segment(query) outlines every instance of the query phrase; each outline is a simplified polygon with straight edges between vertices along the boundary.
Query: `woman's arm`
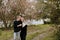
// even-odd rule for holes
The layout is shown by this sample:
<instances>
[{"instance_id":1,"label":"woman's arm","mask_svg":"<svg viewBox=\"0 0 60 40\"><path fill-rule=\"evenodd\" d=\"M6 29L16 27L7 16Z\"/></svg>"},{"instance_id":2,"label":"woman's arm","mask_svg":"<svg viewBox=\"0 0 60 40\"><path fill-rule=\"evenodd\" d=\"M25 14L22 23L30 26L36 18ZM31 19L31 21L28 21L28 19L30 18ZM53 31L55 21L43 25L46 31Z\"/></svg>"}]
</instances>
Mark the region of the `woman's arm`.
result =
<instances>
[{"instance_id":1,"label":"woman's arm","mask_svg":"<svg viewBox=\"0 0 60 40\"><path fill-rule=\"evenodd\" d=\"M17 27L22 26L24 21L24 18L23 17L21 18L22 24L17 25Z\"/></svg>"}]
</instances>

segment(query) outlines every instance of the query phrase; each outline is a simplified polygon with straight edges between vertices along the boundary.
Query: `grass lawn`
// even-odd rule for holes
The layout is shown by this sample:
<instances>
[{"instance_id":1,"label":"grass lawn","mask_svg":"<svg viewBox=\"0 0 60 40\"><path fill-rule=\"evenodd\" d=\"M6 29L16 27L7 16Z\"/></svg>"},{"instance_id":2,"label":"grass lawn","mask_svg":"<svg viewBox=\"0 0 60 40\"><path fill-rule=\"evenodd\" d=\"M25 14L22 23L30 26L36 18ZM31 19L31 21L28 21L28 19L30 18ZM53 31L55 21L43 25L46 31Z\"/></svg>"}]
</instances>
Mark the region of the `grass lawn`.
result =
<instances>
[{"instance_id":1,"label":"grass lawn","mask_svg":"<svg viewBox=\"0 0 60 40\"><path fill-rule=\"evenodd\" d=\"M30 40L34 38L34 37L41 33L42 30L45 30L49 28L51 26L49 24L46 24L42 25L32 25L28 26L27 31L27 33L33 32L32 33L32 34L27 35L27 38L25 39ZM13 37L13 30L3 30L5 31L0 30L0 40L8 40ZM37 33L39 32L33 33L35 30L36 31L39 30L41 32Z\"/></svg>"},{"instance_id":2,"label":"grass lawn","mask_svg":"<svg viewBox=\"0 0 60 40\"><path fill-rule=\"evenodd\" d=\"M26 40L31 40L36 36L40 34L38 33L37 31L36 33L28 35L27 36Z\"/></svg>"},{"instance_id":3,"label":"grass lawn","mask_svg":"<svg viewBox=\"0 0 60 40\"><path fill-rule=\"evenodd\" d=\"M50 34L43 39L44 40L55 40L55 38L53 33Z\"/></svg>"},{"instance_id":4,"label":"grass lawn","mask_svg":"<svg viewBox=\"0 0 60 40\"><path fill-rule=\"evenodd\" d=\"M51 25L45 24L43 25L32 25L28 27L28 34L30 32L34 33L32 32L39 30L41 32L37 32L33 34L27 35L27 39L25 40L31 40L38 35L44 32L43 30L47 30L50 26Z\"/></svg>"},{"instance_id":5,"label":"grass lawn","mask_svg":"<svg viewBox=\"0 0 60 40\"><path fill-rule=\"evenodd\" d=\"M50 24L45 24L43 25L32 25L28 26L27 30L29 30L26 32L33 32L39 30L41 31L42 30L46 29L50 27Z\"/></svg>"},{"instance_id":6,"label":"grass lawn","mask_svg":"<svg viewBox=\"0 0 60 40\"><path fill-rule=\"evenodd\" d=\"M13 30L3 30L5 31L0 30L0 40L9 40L12 36L13 34Z\"/></svg>"}]
</instances>

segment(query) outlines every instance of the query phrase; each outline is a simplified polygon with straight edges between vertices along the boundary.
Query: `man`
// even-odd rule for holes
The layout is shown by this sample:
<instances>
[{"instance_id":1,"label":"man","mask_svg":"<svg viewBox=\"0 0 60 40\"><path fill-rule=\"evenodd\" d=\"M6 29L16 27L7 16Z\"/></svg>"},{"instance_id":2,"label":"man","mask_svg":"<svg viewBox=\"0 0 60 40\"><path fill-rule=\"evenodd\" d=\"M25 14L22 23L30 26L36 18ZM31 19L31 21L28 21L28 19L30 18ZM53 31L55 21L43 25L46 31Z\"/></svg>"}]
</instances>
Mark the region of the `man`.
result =
<instances>
[{"instance_id":1,"label":"man","mask_svg":"<svg viewBox=\"0 0 60 40\"><path fill-rule=\"evenodd\" d=\"M21 17L20 15L18 16L17 16L15 21L14 22L14 40L18 40L16 39L20 40L20 33L22 28L22 24Z\"/></svg>"}]
</instances>

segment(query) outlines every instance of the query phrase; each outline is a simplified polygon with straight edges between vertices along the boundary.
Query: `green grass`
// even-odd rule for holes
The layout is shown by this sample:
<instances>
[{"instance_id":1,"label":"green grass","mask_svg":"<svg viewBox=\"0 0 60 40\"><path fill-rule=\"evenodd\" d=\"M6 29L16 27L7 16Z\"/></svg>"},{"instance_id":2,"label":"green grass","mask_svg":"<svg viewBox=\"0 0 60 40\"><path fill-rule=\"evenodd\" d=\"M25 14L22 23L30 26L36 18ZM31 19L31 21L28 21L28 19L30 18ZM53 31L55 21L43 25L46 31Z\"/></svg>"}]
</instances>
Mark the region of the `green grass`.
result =
<instances>
[{"instance_id":1,"label":"green grass","mask_svg":"<svg viewBox=\"0 0 60 40\"><path fill-rule=\"evenodd\" d=\"M44 40L55 40L55 38L50 36L48 36L43 39Z\"/></svg>"},{"instance_id":2,"label":"green grass","mask_svg":"<svg viewBox=\"0 0 60 40\"><path fill-rule=\"evenodd\" d=\"M31 40L38 35L44 32L43 30L45 30L49 28L51 26L47 24L44 25L32 25L29 27L27 28L29 29L28 32L30 32L31 30L31 32L39 30L41 31L39 32L37 32L33 34L27 35L27 39L26 37L27 40ZM31 28L31 29L30 30L30 28ZM34 31L32 31L32 30L33 30Z\"/></svg>"},{"instance_id":3,"label":"green grass","mask_svg":"<svg viewBox=\"0 0 60 40\"><path fill-rule=\"evenodd\" d=\"M11 30L3 30L5 31L0 30L0 40L7 40L12 37L13 33L13 31Z\"/></svg>"},{"instance_id":4,"label":"green grass","mask_svg":"<svg viewBox=\"0 0 60 40\"><path fill-rule=\"evenodd\" d=\"M55 40L54 33L50 33L51 34L47 34L49 35L47 36L42 40Z\"/></svg>"},{"instance_id":5,"label":"green grass","mask_svg":"<svg viewBox=\"0 0 60 40\"><path fill-rule=\"evenodd\" d=\"M42 30L46 29L50 27L50 25L46 24L42 25L32 25L27 28L28 30L28 32L33 32L37 30Z\"/></svg>"},{"instance_id":6,"label":"green grass","mask_svg":"<svg viewBox=\"0 0 60 40\"><path fill-rule=\"evenodd\" d=\"M49 24L46 24L42 25L31 25L27 27L27 33L33 32L39 30L40 30L39 34L38 32L31 34L27 35L27 38L25 39L29 40L33 39L33 38L38 35L43 31L41 30L45 30L49 28L51 26ZM5 31L0 30L0 40L7 40L11 38L12 38L13 34L13 30L3 30Z\"/></svg>"},{"instance_id":7,"label":"green grass","mask_svg":"<svg viewBox=\"0 0 60 40\"><path fill-rule=\"evenodd\" d=\"M35 37L41 33L36 32L36 33L28 35L27 36L26 40L31 40Z\"/></svg>"}]
</instances>

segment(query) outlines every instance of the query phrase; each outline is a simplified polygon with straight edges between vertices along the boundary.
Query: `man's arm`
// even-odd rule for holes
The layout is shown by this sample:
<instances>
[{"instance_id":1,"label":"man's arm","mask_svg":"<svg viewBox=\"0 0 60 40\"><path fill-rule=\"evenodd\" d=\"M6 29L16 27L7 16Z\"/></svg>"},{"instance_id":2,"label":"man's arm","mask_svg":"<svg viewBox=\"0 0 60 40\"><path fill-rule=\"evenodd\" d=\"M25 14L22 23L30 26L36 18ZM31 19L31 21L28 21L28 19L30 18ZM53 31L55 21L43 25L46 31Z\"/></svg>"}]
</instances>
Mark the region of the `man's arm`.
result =
<instances>
[{"instance_id":1,"label":"man's arm","mask_svg":"<svg viewBox=\"0 0 60 40\"><path fill-rule=\"evenodd\" d=\"M23 24L24 21L24 18L22 16L21 20ZM17 27L22 26L22 24L18 24L20 25L17 25Z\"/></svg>"},{"instance_id":2,"label":"man's arm","mask_svg":"<svg viewBox=\"0 0 60 40\"><path fill-rule=\"evenodd\" d=\"M23 26L21 25L23 24L19 24L19 25L16 26L18 27Z\"/></svg>"},{"instance_id":3,"label":"man's arm","mask_svg":"<svg viewBox=\"0 0 60 40\"><path fill-rule=\"evenodd\" d=\"M22 24L17 25L17 27L22 26L23 22L24 22L24 18L21 18Z\"/></svg>"},{"instance_id":4,"label":"man's arm","mask_svg":"<svg viewBox=\"0 0 60 40\"><path fill-rule=\"evenodd\" d=\"M17 28L17 22L15 20L13 24L15 28L16 26Z\"/></svg>"}]
</instances>

